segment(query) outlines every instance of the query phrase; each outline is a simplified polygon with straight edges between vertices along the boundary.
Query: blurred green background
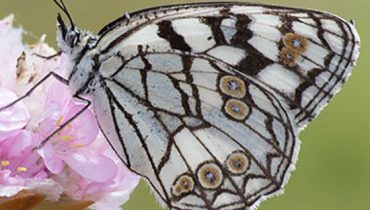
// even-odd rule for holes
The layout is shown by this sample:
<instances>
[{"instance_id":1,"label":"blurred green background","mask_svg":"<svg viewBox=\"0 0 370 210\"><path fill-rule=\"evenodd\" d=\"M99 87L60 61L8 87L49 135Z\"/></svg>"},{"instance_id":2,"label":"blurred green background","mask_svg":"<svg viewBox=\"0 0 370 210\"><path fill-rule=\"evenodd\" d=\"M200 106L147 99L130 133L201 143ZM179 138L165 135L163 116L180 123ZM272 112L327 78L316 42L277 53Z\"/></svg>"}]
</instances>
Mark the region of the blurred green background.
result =
<instances>
[{"instance_id":1,"label":"blurred green background","mask_svg":"<svg viewBox=\"0 0 370 210\"><path fill-rule=\"evenodd\" d=\"M354 19L362 40L361 56L351 78L344 88L324 111L301 133L300 138L303 142L296 170L286 188L286 193L282 196L276 197L262 203L259 210L370 210L370 157L370 37L370 0L255 0L254 2L312 8L329 11L347 19ZM78 26L96 32L107 23L127 11L133 11L149 7L168 4L192 2L197 1L171 0L148 0L140 1L108 0L104 1L98 0L65 0ZM1 0L0 7L0 18L12 13L16 15L17 23L22 25L29 33L26 42L33 43L44 33L48 35L47 42L55 47L55 30L57 7L49 0ZM124 210L160 210L148 187L142 182L125 206Z\"/></svg>"}]
</instances>

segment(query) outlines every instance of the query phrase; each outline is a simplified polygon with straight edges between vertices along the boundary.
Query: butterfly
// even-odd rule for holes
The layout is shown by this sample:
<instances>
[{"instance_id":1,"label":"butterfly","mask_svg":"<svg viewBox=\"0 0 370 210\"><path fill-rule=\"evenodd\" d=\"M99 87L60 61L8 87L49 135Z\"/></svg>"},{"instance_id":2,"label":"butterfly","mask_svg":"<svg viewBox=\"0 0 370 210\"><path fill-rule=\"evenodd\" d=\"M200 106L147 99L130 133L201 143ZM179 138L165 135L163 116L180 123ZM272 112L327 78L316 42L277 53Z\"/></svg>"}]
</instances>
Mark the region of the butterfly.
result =
<instances>
[{"instance_id":1,"label":"butterfly","mask_svg":"<svg viewBox=\"0 0 370 210\"><path fill-rule=\"evenodd\" d=\"M199 3L159 7L126 14L105 26L97 35L81 30L75 26L62 0L53 0L69 18L69 24L65 23L60 14L57 19L58 25L57 36L58 46L72 61L69 77L65 79L53 73L49 75L58 78L70 87L76 98L86 101L86 107L80 113L92 104L98 122L102 132L124 164L147 181L164 207L175 210L239 210L256 207L262 200L280 193L294 168L299 150L298 134L310 121L314 119L329 101L340 89L351 73L359 54L359 36L353 24L331 14L314 10L236 2ZM92 102L83 98L86 94L91 96Z\"/></svg>"}]
</instances>

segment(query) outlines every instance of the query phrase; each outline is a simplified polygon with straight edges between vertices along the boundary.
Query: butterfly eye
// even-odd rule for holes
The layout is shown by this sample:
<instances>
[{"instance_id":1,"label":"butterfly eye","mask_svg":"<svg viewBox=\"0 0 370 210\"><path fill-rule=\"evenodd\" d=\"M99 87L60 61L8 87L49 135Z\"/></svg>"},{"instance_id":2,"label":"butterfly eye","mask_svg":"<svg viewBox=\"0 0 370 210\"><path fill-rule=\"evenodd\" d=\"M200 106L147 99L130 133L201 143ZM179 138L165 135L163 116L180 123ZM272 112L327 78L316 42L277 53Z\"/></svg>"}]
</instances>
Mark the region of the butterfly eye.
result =
<instances>
[{"instance_id":1,"label":"butterfly eye","mask_svg":"<svg viewBox=\"0 0 370 210\"><path fill-rule=\"evenodd\" d=\"M248 116L249 112L249 107L243 102L239 100L233 99L231 99L227 101L225 105L225 110L228 115L235 119L239 120L243 120Z\"/></svg>"},{"instance_id":2,"label":"butterfly eye","mask_svg":"<svg viewBox=\"0 0 370 210\"><path fill-rule=\"evenodd\" d=\"M207 163L203 165L198 169L198 171L197 176L202 187L206 189L215 189L219 187L222 184L223 180L223 174L221 170L216 164L212 163Z\"/></svg>"},{"instance_id":3,"label":"butterfly eye","mask_svg":"<svg viewBox=\"0 0 370 210\"><path fill-rule=\"evenodd\" d=\"M79 33L75 31L69 31L66 35L65 40L67 44L71 47L72 47L76 46L79 41Z\"/></svg>"},{"instance_id":4,"label":"butterfly eye","mask_svg":"<svg viewBox=\"0 0 370 210\"><path fill-rule=\"evenodd\" d=\"M248 169L250 165L250 162L247 156L242 152L238 151L239 152L235 152L228 157L225 164L227 169L233 174L237 175L244 174Z\"/></svg>"},{"instance_id":5,"label":"butterfly eye","mask_svg":"<svg viewBox=\"0 0 370 210\"><path fill-rule=\"evenodd\" d=\"M176 180L174 185L172 189L172 193L175 197L179 197L183 195L191 192L194 188L194 182L192 178L188 175L182 175Z\"/></svg>"},{"instance_id":6,"label":"butterfly eye","mask_svg":"<svg viewBox=\"0 0 370 210\"><path fill-rule=\"evenodd\" d=\"M97 38L93 37L90 37L88 40L88 44L91 46L95 45L97 41Z\"/></svg>"},{"instance_id":7,"label":"butterfly eye","mask_svg":"<svg viewBox=\"0 0 370 210\"><path fill-rule=\"evenodd\" d=\"M233 97L240 98L244 97L246 93L246 89L244 81L236 77L228 75L221 78L220 83L220 87L221 91L225 94Z\"/></svg>"}]
</instances>

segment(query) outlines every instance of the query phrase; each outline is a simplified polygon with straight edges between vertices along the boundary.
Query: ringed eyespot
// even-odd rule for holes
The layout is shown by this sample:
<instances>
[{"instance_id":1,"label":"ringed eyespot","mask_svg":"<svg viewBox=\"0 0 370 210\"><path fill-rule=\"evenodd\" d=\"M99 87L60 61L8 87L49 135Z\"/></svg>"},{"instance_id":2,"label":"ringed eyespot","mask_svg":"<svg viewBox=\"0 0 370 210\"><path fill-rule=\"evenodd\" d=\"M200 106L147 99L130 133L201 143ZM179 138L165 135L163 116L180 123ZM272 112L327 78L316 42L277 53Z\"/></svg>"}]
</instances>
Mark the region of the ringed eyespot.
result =
<instances>
[{"instance_id":1,"label":"ringed eyespot","mask_svg":"<svg viewBox=\"0 0 370 210\"><path fill-rule=\"evenodd\" d=\"M176 197L180 197L180 196L190 192L194 189L194 182L192 177L188 175L184 174L186 175L181 175L175 182L172 189L172 194Z\"/></svg>"},{"instance_id":2,"label":"ringed eyespot","mask_svg":"<svg viewBox=\"0 0 370 210\"><path fill-rule=\"evenodd\" d=\"M291 49L286 47L282 49L280 53L280 61L284 64L290 67L294 67L298 58L299 54Z\"/></svg>"},{"instance_id":3,"label":"ringed eyespot","mask_svg":"<svg viewBox=\"0 0 370 210\"><path fill-rule=\"evenodd\" d=\"M215 189L219 187L222 184L223 180L223 175L222 171L219 166L214 163L206 163L199 167L197 174L197 176L202 187L206 189Z\"/></svg>"},{"instance_id":4,"label":"ringed eyespot","mask_svg":"<svg viewBox=\"0 0 370 210\"><path fill-rule=\"evenodd\" d=\"M227 101L225 105L225 110L228 115L235 119L240 120L244 120L248 115L250 111L248 106L243 102L239 100L233 99L231 99Z\"/></svg>"},{"instance_id":5,"label":"ringed eyespot","mask_svg":"<svg viewBox=\"0 0 370 210\"><path fill-rule=\"evenodd\" d=\"M234 76L227 75L227 76L222 77L220 81L220 85L219 85L222 92L227 95L237 98L241 98L245 96L246 92L246 88L245 83L244 81Z\"/></svg>"},{"instance_id":6,"label":"ringed eyespot","mask_svg":"<svg viewBox=\"0 0 370 210\"><path fill-rule=\"evenodd\" d=\"M285 47L299 54L300 54L306 51L307 49L308 44L307 39L302 36L299 35L294 33L287 33L284 37L283 42Z\"/></svg>"},{"instance_id":7,"label":"ringed eyespot","mask_svg":"<svg viewBox=\"0 0 370 210\"><path fill-rule=\"evenodd\" d=\"M240 151L237 151L228 156L228 157L226 160L225 165L228 171L232 173L233 174L238 175L243 174L249 169L250 165L250 161L246 154Z\"/></svg>"}]
</instances>

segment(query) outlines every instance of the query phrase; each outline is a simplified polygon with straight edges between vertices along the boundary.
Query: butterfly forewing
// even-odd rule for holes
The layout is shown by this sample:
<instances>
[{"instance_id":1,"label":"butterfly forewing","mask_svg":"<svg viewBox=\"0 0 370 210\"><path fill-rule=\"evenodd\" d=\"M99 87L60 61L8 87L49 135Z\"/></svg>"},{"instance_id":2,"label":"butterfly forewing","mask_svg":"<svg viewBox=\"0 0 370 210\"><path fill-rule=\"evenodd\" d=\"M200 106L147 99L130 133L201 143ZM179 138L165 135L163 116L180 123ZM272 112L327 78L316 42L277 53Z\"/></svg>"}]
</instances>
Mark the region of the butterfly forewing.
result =
<instances>
[{"instance_id":1,"label":"butterfly forewing","mask_svg":"<svg viewBox=\"0 0 370 210\"><path fill-rule=\"evenodd\" d=\"M338 91L349 75L359 54L359 38L353 25L335 16L317 11L257 5L215 3L217 4L205 4L177 6L146 11L142 13L134 14L130 20L119 20L101 32L102 36L98 46L104 57L121 51L126 59L137 54L140 46L144 48L146 52L158 51L162 52L173 51L178 51L196 54L206 54L235 68L244 74L249 75L267 84L285 98L286 102L294 114L296 123L301 127L305 126L327 103L330 98Z\"/></svg>"},{"instance_id":2,"label":"butterfly forewing","mask_svg":"<svg viewBox=\"0 0 370 210\"><path fill-rule=\"evenodd\" d=\"M330 14L309 10L240 3L204 3L156 8L135 13L112 22L102 29L95 47L84 55L76 68L84 68L85 60L93 58L100 86L93 91L95 111L102 131L124 163L133 171L146 178L154 189L161 201L171 209L228 210L244 209L252 206L265 197L276 194L281 190L295 163L299 145L297 132L316 116L347 79L358 56L359 38L352 24Z\"/></svg>"}]
</instances>

